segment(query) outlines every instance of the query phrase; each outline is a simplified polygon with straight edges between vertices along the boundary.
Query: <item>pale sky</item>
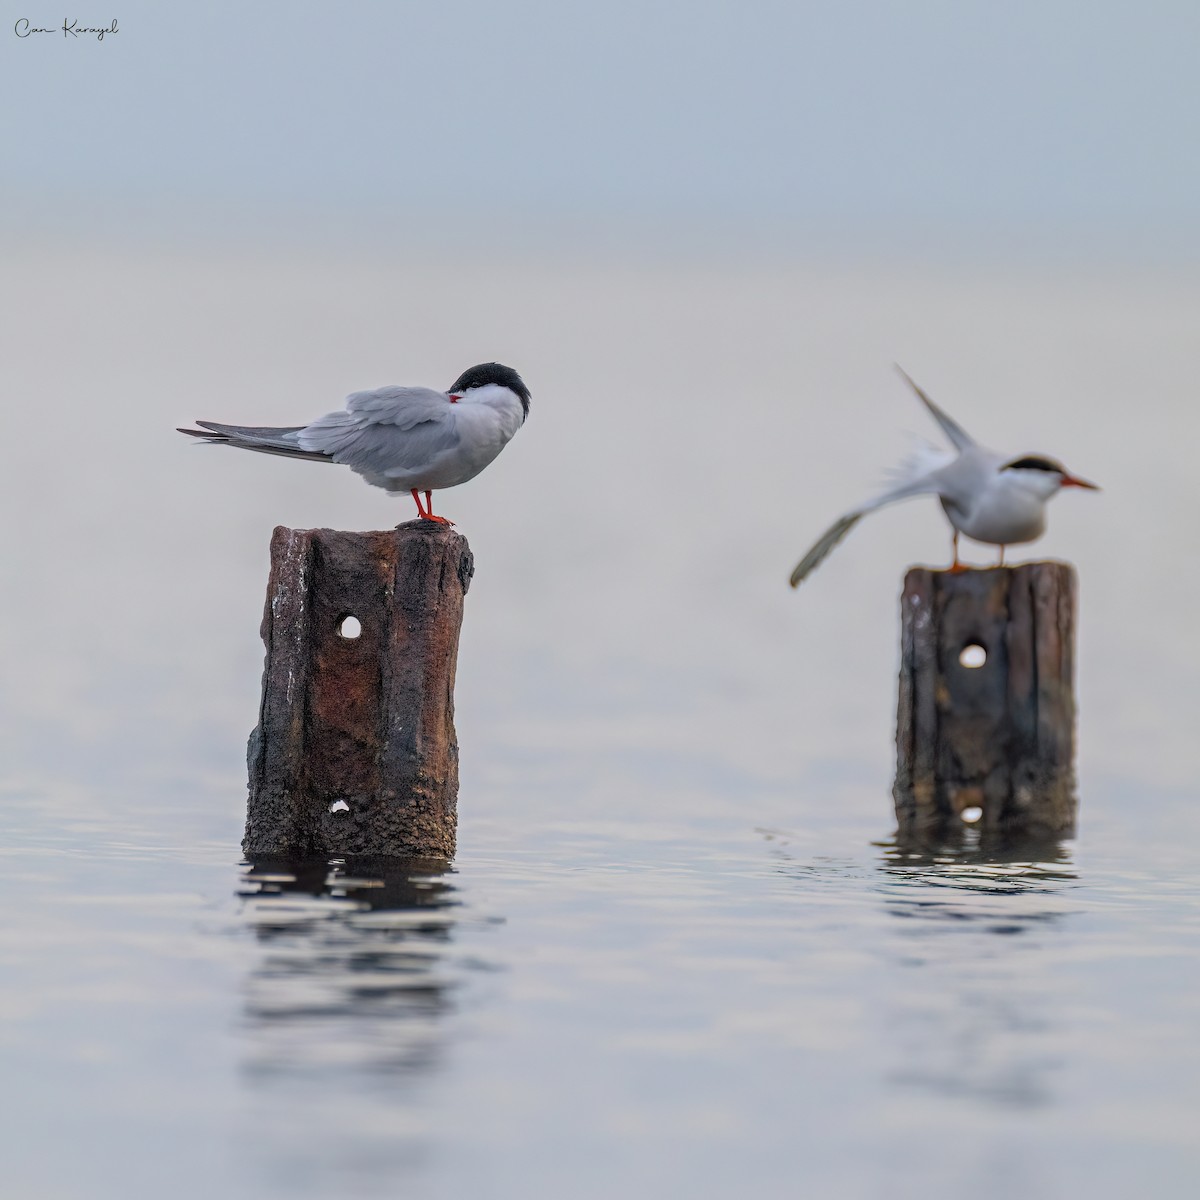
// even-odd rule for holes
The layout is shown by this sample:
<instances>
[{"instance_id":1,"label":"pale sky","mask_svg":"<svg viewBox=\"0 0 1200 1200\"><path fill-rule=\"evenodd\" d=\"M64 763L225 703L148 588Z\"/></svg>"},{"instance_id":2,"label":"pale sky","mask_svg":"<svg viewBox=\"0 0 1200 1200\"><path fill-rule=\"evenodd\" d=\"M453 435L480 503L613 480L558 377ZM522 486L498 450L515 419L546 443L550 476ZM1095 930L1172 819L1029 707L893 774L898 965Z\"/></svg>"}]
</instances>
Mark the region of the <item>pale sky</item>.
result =
<instances>
[{"instance_id":1,"label":"pale sky","mask_svg":"<svg viewBox=\"0 0 1200 1200\"><path fill-rule=\"evenodd\" d=\"M59 27L62 6L13 0L0 33L0 86L6 122L0 166L9 225L53 214L87 224L99 211L149 223L256 216L383 227L390 222L536 228L543 225L685 226L714 233L758 228L805 241L880 244L915 234L934 240L1081 239L1115 247L1151 246L1171 257L1200 251L1195 215L1200 201L1200 6L1192 2L1124 3L939 0L675 2L619 0L588 6L555 0L360 0L346 4L180 4L127 0L79 8L80 23L120 26L103 41L49 34L17 38L15 20Z\"/></svg>"}]
</instances>

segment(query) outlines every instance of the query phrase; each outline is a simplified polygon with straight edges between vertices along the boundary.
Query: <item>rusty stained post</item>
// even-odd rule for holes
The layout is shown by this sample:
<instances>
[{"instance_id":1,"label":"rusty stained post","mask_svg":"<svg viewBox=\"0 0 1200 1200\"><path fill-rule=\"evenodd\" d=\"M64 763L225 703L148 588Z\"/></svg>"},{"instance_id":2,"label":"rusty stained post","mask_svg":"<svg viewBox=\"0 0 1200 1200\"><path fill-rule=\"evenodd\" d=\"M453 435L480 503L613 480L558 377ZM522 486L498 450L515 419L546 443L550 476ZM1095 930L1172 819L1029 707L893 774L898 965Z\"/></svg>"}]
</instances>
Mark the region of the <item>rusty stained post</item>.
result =
<instances>
[{"instance_id":1,"label":"rusty stained post","mask_svg":"<svg viewBox=\"0 0 1200 1200\"><path fill-rule=\"evenodd\" d=\"M1064 836L1073 832L1076 812L1074 765L1075 707L1073 684L1077 582L1073 567L1061 562L1037 562L1017 566L952 573L915 567L907 573L901 604L902 642L897 729L897 774L893 792L900 833L941 833L963 828L963 810L982 809L978 825L988 833Z\"/></svg>"},{"instance_id":2,"label":"rusty stained post","mask_svg":"<svg viewBox=\"0 0 1200 1200\"><path fill-rule=\"evenodd\" d=\"M247 856L333 854L452 856L455 845L459 753L453 721L453 693L463 601L474 567L467 540L444 525L415 520L390 531L358 533L276 527L271 542L271 567L261 633L267 649L259 721L248 742L249 800L243 849Z\"/></svg>"}]
</instances>

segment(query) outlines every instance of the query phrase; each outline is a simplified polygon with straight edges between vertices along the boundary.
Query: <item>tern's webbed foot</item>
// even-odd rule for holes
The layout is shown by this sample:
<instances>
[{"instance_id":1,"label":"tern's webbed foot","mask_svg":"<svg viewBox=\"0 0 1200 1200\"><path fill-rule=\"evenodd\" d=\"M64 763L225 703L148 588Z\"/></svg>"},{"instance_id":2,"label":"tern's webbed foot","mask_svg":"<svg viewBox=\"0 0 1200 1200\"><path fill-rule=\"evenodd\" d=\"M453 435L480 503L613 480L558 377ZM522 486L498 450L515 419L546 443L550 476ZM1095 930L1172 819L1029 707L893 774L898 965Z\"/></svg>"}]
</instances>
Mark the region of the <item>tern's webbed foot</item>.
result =
<instances>
[{"instance_id":1,"label":"tern's webbed foot","mask_svg":"<svg viewBox=\"0 0 1200 1200\"><path fill-rule=\"evenodd\" d=\"M421 519L453 527L455 523L447 518L429 513L421 512Z\"/></svg>"}]
</instances>

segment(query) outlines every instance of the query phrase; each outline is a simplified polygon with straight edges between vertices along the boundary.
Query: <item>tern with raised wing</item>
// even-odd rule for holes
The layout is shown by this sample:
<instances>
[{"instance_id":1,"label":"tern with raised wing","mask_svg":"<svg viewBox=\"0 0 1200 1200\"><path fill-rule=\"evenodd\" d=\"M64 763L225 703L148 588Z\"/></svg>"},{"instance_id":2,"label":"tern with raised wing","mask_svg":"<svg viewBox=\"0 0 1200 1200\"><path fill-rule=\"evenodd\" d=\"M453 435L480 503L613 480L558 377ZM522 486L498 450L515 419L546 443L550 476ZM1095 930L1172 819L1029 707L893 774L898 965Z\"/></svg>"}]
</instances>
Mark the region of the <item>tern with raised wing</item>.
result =
<instances>
[{"instance_id":1,"label":"tern with raised wing","mask_svg":"<svg viewBox=\"0 0 1200 1200\"><path fill-rule=\"evenodd\" d=\"M816 542L793 570L789 581L794 588L806 578L865 515L894 502L924 494L936 495L953 529L953 571L965 570L958 557L959 536L999 546L1002 566L1006 546L1034 542L1046 529L1046 503L1066 486L1098 490L1097 485L1070 473L1059 460L1040 454L1002 455L979 444L901 369L901 373L939 425L954 449L950 451L929 446L915 453L897 472L893 486L837 520Z\"/></svg>"},{"instance_id":2,"label":"tern with raised wing","mask_svg":"<svg viewBox=\"0 0 1200 1200\"><path fill-rule=\"evenodd\" d=\"M178 430L208 442L296 458L347 465L369 483L392 492L410 492L423 519L447 524L447 519L432 513L432 492L466 483L491 463L527 419L531 393L515 370L494 362L470 367L444 392L422 387L391 386L349 395L344 408L299 427L251 427L196 421L201 428Z\"/></svg>"}]
</instances>

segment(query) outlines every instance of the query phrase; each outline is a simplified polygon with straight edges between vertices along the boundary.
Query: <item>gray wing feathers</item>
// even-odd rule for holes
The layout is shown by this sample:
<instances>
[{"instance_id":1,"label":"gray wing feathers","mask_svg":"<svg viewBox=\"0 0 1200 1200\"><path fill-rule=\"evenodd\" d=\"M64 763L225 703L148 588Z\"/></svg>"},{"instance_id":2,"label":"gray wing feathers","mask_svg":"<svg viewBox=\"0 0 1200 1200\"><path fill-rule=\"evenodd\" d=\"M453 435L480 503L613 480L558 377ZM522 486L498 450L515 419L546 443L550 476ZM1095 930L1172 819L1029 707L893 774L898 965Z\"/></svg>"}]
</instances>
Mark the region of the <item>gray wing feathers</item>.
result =
<instances>
[{"instance_id":1,"label":"gray wing feathers","mask_svg":"<svg viewBox=\"0 0 1200 1200\"><path fill-rule=\"evenodd\" d=\"M929 475L924 477L906 481L878 495L858 509L839 518L817 541L792 572L790 583L793 588L805 579L847 535L863 516L891 503L921 494L938 493L940 489L937 479Z\"/></svg>"},{"instance_id":2,"label":"gray wing feathers","mask_svg":"<svg viewBox=\"0 0 1200 1200\"><path fill-rule=\"evenodd\" d=\"M797 587L828 555L847 535L865 513L860 510L841 517L822 535L797 565L790 576L790 583L793 588Z\"/></svg>"},{"instance_id":3,"label":"gray wing feathers","mask_svg":"<svg viewBox=\"0 0 1200 1200\"><path fill-rule=\"evenodd\" d=\"M345 410L326 415L308 425L292 427L248 427L198 421L202 429L180 431L215 443L232 445L260 452L344 464L368 478L399 479L425 468L460 443L453 409L447 394L420 387L387 387L348 396Z\"/></svg>"},{"instance_id":4,"label":"gray wing feathers","mask_svg":"<svg viewBox=\"0 0 1200 1200\"><path fill-rule=\"evenodd\" d=\"M349 395L346 410L325 415L301 430L296 440L304 450L318 451L368 477L397 478L423 468L460 443L451 406L446 394L424 388L391 387Z\"/></svg>"},{"instance_id":5,"label":"gray wing feathers","mask_svg":"<svg viewBox=\"0 0 1200 1200\"><path fill-rule=\"evenodd\" d=\"M346 412L370 423L394 425L402 429L410 428L425 421L447 416L449 412L448 395L429 388L417 387L389 386L373 390L354 393L346 398Z\"/></svg>"},{"instance_id":6,"label":"gray wing feathers","mask_svg":"<svg viewBox=\"0 0 1200 1200\"><path fill-rule=\"evenodd\" d=\"M975 440L952 418L933 402L930 398L903 369L896 365L897 370L929 410L953 446L960 452L977 444Z\"/></svg>"},{"instance_id":7,"label":"gray wing feathers","mask_svg":"<svg viewBox=\"0 0 1200 1200\"><path fill-rule=\"evenodd\" d=\"M302 427L256 427L238 426L198 420L197 424L222 438L240 441L260 442L271 445L296 447L297 443L296 436Z\"/></svg>"},{"instance_id":8,"label":"gray wing feathers","mask_svg":"<svg viewBox=\"0 0 1200 1200\"><path fill-rule=\"evenodd\" d=\"M202 429L178 429L183 433L203 439L211 444L224 444L259 452L319 461L332 461L326 454L303 449L298 444L298 435L303 427L257 427L237 426L198 420L197 424Z\"/></svg>"}]
</instances>

